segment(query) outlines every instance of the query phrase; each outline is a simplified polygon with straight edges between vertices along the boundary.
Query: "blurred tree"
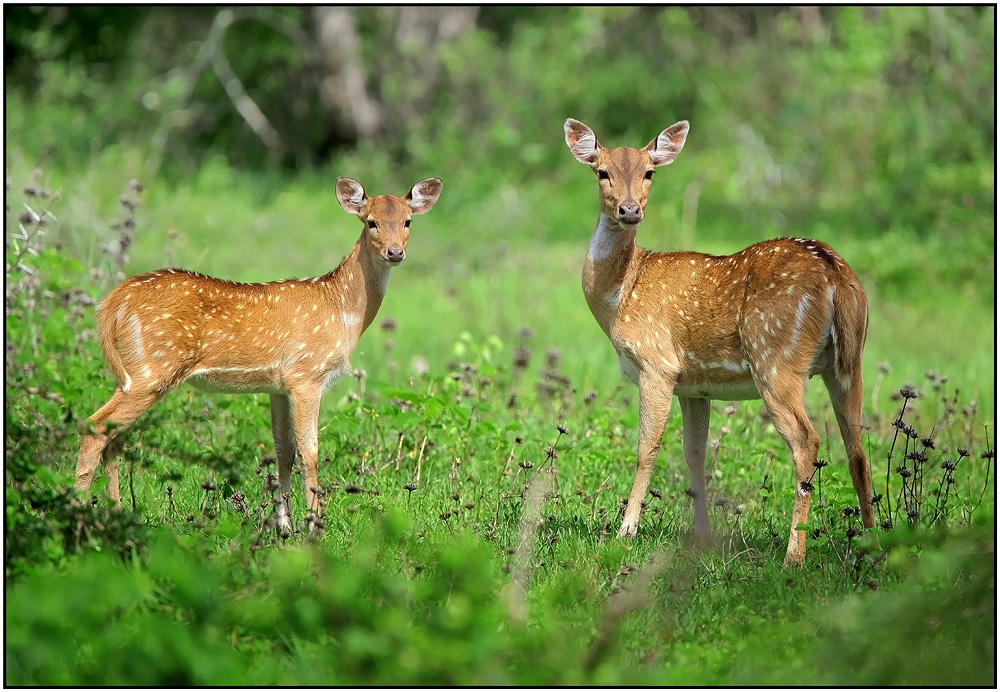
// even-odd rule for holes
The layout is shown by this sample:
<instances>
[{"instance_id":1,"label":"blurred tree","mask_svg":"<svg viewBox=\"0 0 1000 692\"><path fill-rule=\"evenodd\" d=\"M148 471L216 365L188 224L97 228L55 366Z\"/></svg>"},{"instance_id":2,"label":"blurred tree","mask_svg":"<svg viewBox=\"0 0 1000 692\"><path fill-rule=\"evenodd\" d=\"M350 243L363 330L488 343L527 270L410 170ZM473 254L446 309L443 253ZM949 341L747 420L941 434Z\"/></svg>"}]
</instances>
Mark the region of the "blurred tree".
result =
<instances>
[{"instance_id":1,"label":"blurred tree","mask_svg":"<svg viewBox=\"0 0 1000 692\"><path fill-rule=\"evenodd\" d=\"M339 6L320 6L313 9L315 32L325 71L321 85L321 95L330 112L331 126L325 145L369 139L386 134L389 141L402 141L408 122L425 114L430 105L430 97L442 71L436 44L453 39L475 27L476 7L417 7L403 6L378 8L370 33L376 34L378 50L367 55L363 49L355 8Z\"/></svg>"},{"instance_id":2,"label":"blurred tree","mask_svg":"<svg viewBox=\"0 0 1000 692\"><path fill-rule=\"evenodd\" d=\"M382 130L384 117L382 103L369 93L363 54L353 8L342 6L317 6L313 10L319 48L322 55L325 72L321 85L321 94L331 113L331 137L343 141L370 138Z\"/></svg>"},{"instance_id":3,"label":"blurred tree","mask_svg":"<svg viewBox=\"0 0 1000 692\"><path fill-rule=\"evenodd\" d=\"M148 7L98 6L48 6L4 5L4 27L5 37L4 54L5 88L11 85L25 87L30 91L36 90L40 76L39 65L46 61L81 61L105 70L112 70L125 56L135 32L148 15Z\"/></svg>"}]
</instances>

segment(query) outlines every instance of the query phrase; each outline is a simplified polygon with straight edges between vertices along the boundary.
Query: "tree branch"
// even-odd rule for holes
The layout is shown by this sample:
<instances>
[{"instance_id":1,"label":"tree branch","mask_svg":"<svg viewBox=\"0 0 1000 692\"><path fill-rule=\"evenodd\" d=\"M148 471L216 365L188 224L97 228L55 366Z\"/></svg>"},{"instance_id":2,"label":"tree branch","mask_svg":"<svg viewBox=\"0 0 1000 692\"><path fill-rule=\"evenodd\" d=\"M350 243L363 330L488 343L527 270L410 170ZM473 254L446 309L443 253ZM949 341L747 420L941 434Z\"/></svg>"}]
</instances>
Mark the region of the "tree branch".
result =
<instances>
[{"instance_id":1,"label":"tree branch","mask_svg":"<svg viewBox=\"0 0 1000 692\"><path fill-rule=\"evenodd\" d=\"M246 91L241 82L233 70L223 51L215 51L212 61L213 68L237 110L249 126L258 136L269 150L278 154L283 153L285 148L280 135Z\"/></svg>"}]
</instances>

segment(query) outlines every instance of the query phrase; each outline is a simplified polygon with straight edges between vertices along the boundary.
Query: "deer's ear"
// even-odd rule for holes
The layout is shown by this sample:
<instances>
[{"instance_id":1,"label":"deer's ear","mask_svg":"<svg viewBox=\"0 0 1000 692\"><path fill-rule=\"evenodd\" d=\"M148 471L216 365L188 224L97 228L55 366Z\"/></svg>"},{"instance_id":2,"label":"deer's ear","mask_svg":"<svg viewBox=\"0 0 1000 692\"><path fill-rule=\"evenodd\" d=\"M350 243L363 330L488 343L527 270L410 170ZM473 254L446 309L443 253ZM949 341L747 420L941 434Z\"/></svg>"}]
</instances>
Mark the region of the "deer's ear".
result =
<instances>
[{"instance_id":1,"label":"deer's ear","mask_svg":"<svg viewBox=\"0 0 1000 692\"><path fill-rule=\"evenodd\" d=\"M689 123L685 120L674 124L664 130L653 140L647 145L646 150L650 155L655 166L667 165L674 161L684 146L689 129Z\"/></svg>"},{"instance_id":2,"label":"deer's ear","mask_svg":"<svg viewBox=\"0 0 1000 692\"><path fill-rule=\"evenodd\" d=\"M593 131L583 123L571 118L565 121L564 128L566 144L576 159L582 163L591 164L595 162L601 148Z\"/></svg>"},{"instance_id":3,"label":"deer's ear","mask_svg":"<svg viewBox=\"0 0 1000 692\"><path fill-rule=\"evenodd\" d=\"M336 192L338 200L344 210L353 214L360 214L368 200L368 197L363 186L358 181L345 177L338 177L336 184Z\"/></svg>"},{"instance_id":4,"label":"deer's ear","mask_svg":"<svg viewBox=\"0 0 1000 692\"><path fill-rule=\"evenodd\" d=\"M441 179L434 177L416 182L407 194L405 198L411 209L414 214L422 214L427 212L435 205L439 198L443 188L443 183Z\"/></svg>"}]
</instances>

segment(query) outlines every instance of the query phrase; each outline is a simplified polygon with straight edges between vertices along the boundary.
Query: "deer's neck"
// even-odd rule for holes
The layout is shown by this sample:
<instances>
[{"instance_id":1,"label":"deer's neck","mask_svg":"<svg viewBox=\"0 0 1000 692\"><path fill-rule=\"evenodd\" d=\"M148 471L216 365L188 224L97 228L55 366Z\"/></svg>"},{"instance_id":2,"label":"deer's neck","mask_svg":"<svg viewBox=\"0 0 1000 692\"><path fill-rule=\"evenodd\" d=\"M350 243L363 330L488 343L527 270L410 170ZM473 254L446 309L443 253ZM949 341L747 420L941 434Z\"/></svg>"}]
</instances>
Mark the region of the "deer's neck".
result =
<instances>
[{"instance_id":1,"label":"deer's neck","mask_svg":"<svg viewBox=\"0 0 1000 692\"><path fill-rule=\"evenodd\" d=\"M331 304L331 309L348 331L358 338L375 319L387 289L391 269L383 263L373 260L370 254L364 250L362 237L339 266L325 280L331 289L328 298Z\"/></svg>"},{"instance_id":2,"label":"deer's neck","mask_svg":"<svg viewBox=\"0 0 1000 692\"><path fill-rule=\"evenodd\" d=\"M590 309L605 332L609 334L623 296L635 284L641 260L647 252L635 244L636 227L623 226L606 215L601 214L591 239L583 271L583 290Z\"/></svg>"}]
</instances>

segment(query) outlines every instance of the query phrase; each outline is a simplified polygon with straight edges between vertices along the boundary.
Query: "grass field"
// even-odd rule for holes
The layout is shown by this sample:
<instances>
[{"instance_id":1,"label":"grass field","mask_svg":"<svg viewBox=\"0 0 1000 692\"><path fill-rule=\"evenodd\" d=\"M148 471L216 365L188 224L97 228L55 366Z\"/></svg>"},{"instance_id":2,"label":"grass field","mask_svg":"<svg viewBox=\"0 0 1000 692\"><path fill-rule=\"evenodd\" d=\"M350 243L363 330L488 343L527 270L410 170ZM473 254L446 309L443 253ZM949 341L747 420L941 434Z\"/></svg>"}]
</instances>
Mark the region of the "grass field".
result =
<instances>
[{"instance_id":1,"label":"grass field","mask_svg":"<svg viewBox=\"0 0 1000 692\"><path fill-rule=\"evenodd\" d=\"M677 411L668 424L639 534L632 542L614 537L635 467L638 393L619 376L615 354L584 303L579 275L597 210L594 181L570 156L554 175L524 179L514 170L425 170L404 180L379 156L366 151L296 179L237 173L215 160L182 184L145 179L127 263L114 261L121 193L143 162L138 150L107 149L80 171L43 170L34 182L32 155L8 146L8 236L24 203L56 215L23 262L37 273L8 272L7 317L6 683L11 684L218 684L995 685L995 262L992 223L953 237L927 237L903 228L843 228L821 221L794 228L690 200L697 153L658 176L638 239L646 247L727 254L777 234L813 236L832 244L860 275L872 305L865 360L867 444L883 527L862 535L839 434L822 384L812 383L807 403L829 465L818 472L805 569L782 568L793 494L793 471L787 449L757 403L714 402L708 465L715 545L702 551L689 545L693 513ZM122 456L122 511L71 505L61 489L72 486L80 423L108 398L113 384L99 355L92 304L126 276L169 264L244 282L319 275L335 267L360 234L359 221L340 210L332 187L337 174L358 178L374 193L402 194L420 176L439 175L446 181L440 205L414 221L405 264L395 271L382 309L351 360L364 375L344 378L327 394L320 420L320 480L326 492L323 533L278 540L270 524L273 499L269 408L267 396L213 397L182 387L145 416L127 436ZM895 428L907 383L922 391L901 416L917 438ZM56 201L24 196L20 189L32 182L60 192ZM300 525L306 510L299 481L291 498Z\"/></svg>"}]
</instances>

